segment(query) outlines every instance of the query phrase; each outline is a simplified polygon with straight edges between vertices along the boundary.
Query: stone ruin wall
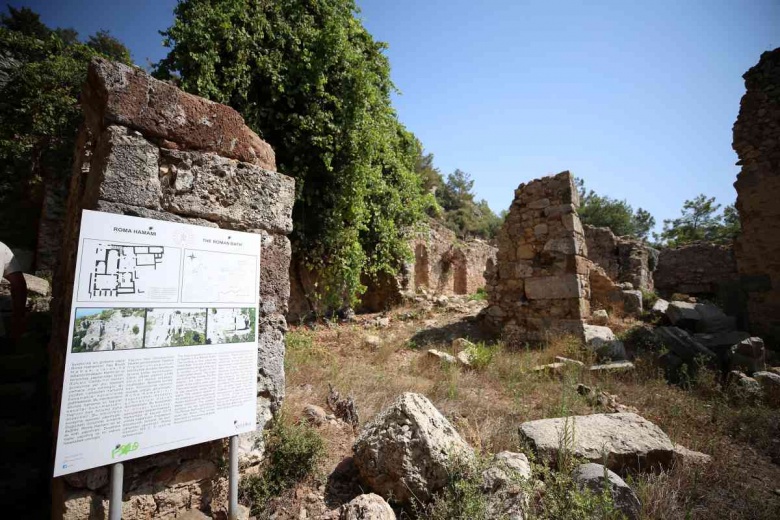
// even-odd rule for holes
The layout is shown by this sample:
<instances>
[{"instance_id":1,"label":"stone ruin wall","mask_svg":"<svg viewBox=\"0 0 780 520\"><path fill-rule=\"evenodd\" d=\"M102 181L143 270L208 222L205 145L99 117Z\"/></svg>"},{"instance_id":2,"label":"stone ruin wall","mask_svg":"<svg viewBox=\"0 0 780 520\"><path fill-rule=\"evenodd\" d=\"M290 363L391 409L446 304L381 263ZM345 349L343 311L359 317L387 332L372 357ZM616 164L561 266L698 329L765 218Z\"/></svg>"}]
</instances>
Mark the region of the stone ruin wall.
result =
<instances>
[{"instance_id":1,"label":"stone ruin wall","mask_svg":"<svg viewBox=\"0 0 780 520\"><path fill-rule=\"evenodd\" d=\"M556 175L535 180L519 186L504 224L498 235L497 264L488 275L488 307L484 313L485 324L494 331L501 331L505 341L511 346L518 346L527 341L544 341L550 334L570 333L582 338L584 320L590 315L590 292L589 275L592 263L588 260L585 234L576 211L579 204L578 195L571 174L567 171Z\"/></svg>"},{"instance_id":2,"label":"stone ruin wall","mask_svg":"<svg viewBox=\"0 0 780 520\"><path fill-rule=\"evenodd\" d=\"M652 291L654 287L654 272L657 261L657 251L649 247L641 240L625 236L617 236L608 228L583 225L589 259L602 268L610 279L618 283L631 283L634 288Z\"/></svg>"},{"instance_id":3,"label":"stone ruin wall","mask_svg":"<svg viewBox=\"0 0 780 520\"><path fill-rule=\"evenodd\" d=\"M486 286L485 271L495 264L497 248L485 241L479 239L461 240L450 230L431 220L428 229L418 234L411 244L414 252L414 260L406 267L407 277L404 289L416 292L423 290L433 294L446 296L471 294Z\"/></svg>"},{"instance_id":4,"label":"stone ruin wall","mask_svg":"<svg viewBox=\"0 0 780 520\"><path fill-rule=\"evenodd\" d=\"M737 270L732 246L701 242L674 248L666 248L660 251L657 268L653 275L657 291L664 297L668 298L675 293L697 296L709 296L722 294L725 289L737 279Z\"/></svg>"},{"instance_id":5,"label":"stone ruin wall","mask_svg":"<svg viewBox=\"0 0 780 520\"><path fill-rule=\"evenodd\" d=\"M183 92L169 84L152 79L141 70L99 59L91 63L81 102L86 118L79 134L63 229L63 249L55 278L52 339L49 348L54 426L57 430L81 210L86 209L257 233L262 236L259 316L258 431L241 437L241 465L245 467L259 463L261 431L284 398L284 338L289 282L291 216L295 181L276 172L272 148L244 125L242 117L232 109ZM224 443L217 441L125 462L123 519L173 518L192 508L225 517L227 480L217 468L226 455ZM107 515L108 473L105 466L53 480L53 507L55 518L80 519L102 519Z\"/></svg>"},{"instance_id":6,"label":"stone ruin wall","mask_svg":"<svg viewBox=\"0 0 780 520\"><path fill-rule=\"evenodd\" d=\"M375 281L365 279L361 282L368 287L357 311L376 312L385 310L403 302L404 293L425 291L430 294L447 296L472 294L486 286L485 272L495 265L497 248L489 243L479 239L459 240L455 233L430 219L425 230L417 233L410 241L409 245L414 254L414 259L405 265L397 277L385 276ZM291 290L287 319L291 322L298 321L313 313L317 306L315 295L317 275L307 270L294 258L290 268Z\"/></svg>"},{"instance_id":7,"label":"stone ruin wall","mask_svg":"<svg viewBox=\"0 0 780 520\"><path fill-rule=\"evenodd\" d=\"M762 337L776 348L780 347L780 48L762 54L758 63L744 74L746 92L741 100L739 114L733 129L733 148L739 157L740 172L734 185L737 191L736 207L740 216L742 231L736 242L735 253L741 288L747 295L747 313L745 319L751 332Z\"/></svg>"}]
</instances>

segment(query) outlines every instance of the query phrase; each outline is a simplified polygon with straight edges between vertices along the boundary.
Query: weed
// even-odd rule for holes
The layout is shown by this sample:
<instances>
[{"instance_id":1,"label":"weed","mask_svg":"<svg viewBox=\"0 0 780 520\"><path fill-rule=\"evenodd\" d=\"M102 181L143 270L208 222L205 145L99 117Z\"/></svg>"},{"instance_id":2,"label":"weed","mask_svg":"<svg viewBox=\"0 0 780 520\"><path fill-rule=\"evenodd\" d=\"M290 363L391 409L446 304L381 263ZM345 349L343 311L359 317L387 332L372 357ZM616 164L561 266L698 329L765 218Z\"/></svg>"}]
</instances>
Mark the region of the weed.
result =
<instances>
[{"instance_id":1,"label":"weed","mask_svg":"<svg viewBox=\"0 0 780 520\"><path fill-rule=\"evenodd\" d=\"M488 297L488 295L485 288L483 287L479 287L476 292L470 295L469 295L468 299L471 301L486 301Z\"/></svg>"},{"instance_id":2,"label":"weed","mask_svg":"<svg viewBox=\"0 0 780 520\"><path fill-rule=\"evenodd\" d=\"M484 342L480 342L468 347L467 351L469 356L469 360L472 368L476 370L484 370L492 361L495 353L502 346L498 345L488 345Z\"/></svg>"},{"instance_id":3,"label":"weed","mask_svg":"<svg viewBox=\"0 0 780 520\"><path fill-rule=\"evenodd\" d=\"M317 431L304 423L295 424L287 416L281 415L275 422L273 427L265 435L265 446L268 456L260 474L246 476L241 480L239 489L241 501L250 506L252 514L260 514L269 500L295 485L313 472L325 453L324 443Z\"/></svg>"},{"instance_id":4,"label":"weed","mask_svg":"<svg viewBox=\"0 0 780 520\"><path fill-rule=\"evenodd\" d=\"M642 294L642 298L643 308L646 310L650 310L660 297L654 292L643 288L639 288Z\"/></svg>"}]
</instances>

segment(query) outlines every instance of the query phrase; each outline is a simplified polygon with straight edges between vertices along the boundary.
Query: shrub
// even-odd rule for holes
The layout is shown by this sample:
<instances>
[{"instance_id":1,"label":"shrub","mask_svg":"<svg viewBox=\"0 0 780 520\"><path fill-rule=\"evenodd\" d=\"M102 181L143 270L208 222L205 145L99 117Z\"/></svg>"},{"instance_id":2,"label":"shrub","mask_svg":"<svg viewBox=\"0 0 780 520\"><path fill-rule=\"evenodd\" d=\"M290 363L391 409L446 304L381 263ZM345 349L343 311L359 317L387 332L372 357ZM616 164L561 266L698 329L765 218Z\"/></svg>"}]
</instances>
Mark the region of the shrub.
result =
<instances>
[{"instance_id":1,"label":"shrub","mask_svg":"<svg viewBox=\"0 0 780 520\"><path fill-rule=\"evenodd\" d=\"M275 422L273 428L265 433L266 452L268 456L260 473L244 477L240 483L240 495L242 503L249 504L252 514L260 514L269 500L292 487L314 471L325 452L324 442L315 429L303 423L294 424L286 416L282 415Z\"/></svg>"},{"instance_id":2,"label":"shrub","mask_svg":"<svg viewBox=\"0 0 780 520\"><path fill-rule=\"evenodd\" d=\"M477 370L483 370L490 364L497 349L496 345L487 345L483 342L480 342L468 347L467 352L469 353L471 366Z\"/></svg>"},{"instance_id":3,"label":"shrub","mask_svg":"<svg viewBox=\"0 0 780 520\"><path fill-rule=\"evenodd\" d=\"M475 293L470 295L469 298L470 301L486 301L488 296L485 288L483 287L479 287Z\"/></svg>"},{"instance_id":4,"label":"shrub","mask_svg":"<svg viewBox=\"0 0 780 520\"><path fill-rule=\"evenodd\" d=\"M643 308L649 311L657 301L659 297L655 292L646 289L640 288L642 295Z\"/></svg>"}]
</instances>

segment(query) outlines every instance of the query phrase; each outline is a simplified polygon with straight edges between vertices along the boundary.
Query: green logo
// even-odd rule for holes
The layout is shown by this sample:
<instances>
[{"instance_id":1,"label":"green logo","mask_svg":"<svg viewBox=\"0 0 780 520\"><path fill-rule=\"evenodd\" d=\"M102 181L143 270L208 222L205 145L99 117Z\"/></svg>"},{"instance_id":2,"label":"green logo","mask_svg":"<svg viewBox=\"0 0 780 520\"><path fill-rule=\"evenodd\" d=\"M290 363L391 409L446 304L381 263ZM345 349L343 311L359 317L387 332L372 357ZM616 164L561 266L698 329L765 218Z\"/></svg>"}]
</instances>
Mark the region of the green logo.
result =
<instances>
[{"instance_id":1,"label":"green logo","mask_svg":"<svg viewBox=\"0 0 780 520\"><path fill-rule=\"evenodd\" d=\"M138 442L131 442L133 443L121 444L117 444L115 448L111 451L111 455L112 459L116 457L125 456L131 452L137 450L139 446Z\"/></svg>"}]
</instances>

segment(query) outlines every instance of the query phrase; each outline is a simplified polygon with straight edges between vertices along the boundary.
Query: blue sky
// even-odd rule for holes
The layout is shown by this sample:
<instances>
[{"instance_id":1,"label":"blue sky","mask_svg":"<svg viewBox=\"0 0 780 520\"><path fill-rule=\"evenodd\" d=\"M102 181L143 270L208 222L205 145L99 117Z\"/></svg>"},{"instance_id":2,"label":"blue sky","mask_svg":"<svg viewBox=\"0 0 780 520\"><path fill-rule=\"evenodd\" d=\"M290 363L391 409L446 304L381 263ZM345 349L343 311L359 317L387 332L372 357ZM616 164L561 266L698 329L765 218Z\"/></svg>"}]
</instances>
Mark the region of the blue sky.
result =
<instances>
[{"instance_id":1,"label":"blue sky","mask_svg":"<svg viewBox=\"0 0 780 520\"><path fill-rule=\"evenodd\" d=\"M745 86L740 75L757 62L761 52L780 46L780 3L775 0L604 2L413 0L360 0L363 22L376 39L387 42L393 79L401 93L394 101L401 121L418 136L444 174L459 168L472 174L478 197L485 198L496 212L508 206L519 183L568 169L601 194L627 199L633 206L648 209L659 221L677 216L684 200L705 192L727 205L737 197L732 185L738 172L731 133ZM165 53L158 31L170 25L175 1L115 1L73 0L10 2L34 8L50 26L74 27L84 36L106 28L127 44L138 64L159 60Z\"/></svg>"}]
</instances>

